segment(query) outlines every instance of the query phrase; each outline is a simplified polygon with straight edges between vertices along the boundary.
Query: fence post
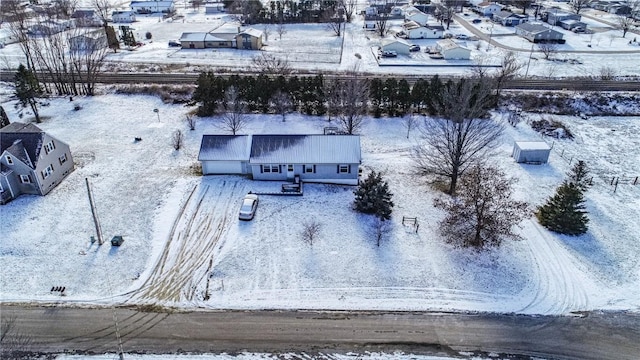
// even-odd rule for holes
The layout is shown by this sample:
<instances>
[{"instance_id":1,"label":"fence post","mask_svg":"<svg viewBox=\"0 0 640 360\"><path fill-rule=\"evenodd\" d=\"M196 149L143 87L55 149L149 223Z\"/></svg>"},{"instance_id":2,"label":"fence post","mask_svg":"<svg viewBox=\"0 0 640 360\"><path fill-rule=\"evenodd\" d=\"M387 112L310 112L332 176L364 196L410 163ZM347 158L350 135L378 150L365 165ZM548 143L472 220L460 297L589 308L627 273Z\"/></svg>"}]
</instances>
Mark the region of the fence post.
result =
<instances>
[{"instance_id":1,"label":"fence post","mask_svg":"<svg viewBox=\"0 0 640 360\"><path fill-rule=\"evenodd\" d=\"M634 180L633 185L636 185L638 180L638 176L636 176Z\"/></svg>"},{"instance_id":2,"label":"fence post","mask_svg":"<svg viewBox=\"0 0 640 360\"><path fill-rule=\"evenodd\" d=\"M614 189L614 193L615 193L617 189L618 183L619 178L617 179L616 180Z\"/></svg>"}]
</instances>

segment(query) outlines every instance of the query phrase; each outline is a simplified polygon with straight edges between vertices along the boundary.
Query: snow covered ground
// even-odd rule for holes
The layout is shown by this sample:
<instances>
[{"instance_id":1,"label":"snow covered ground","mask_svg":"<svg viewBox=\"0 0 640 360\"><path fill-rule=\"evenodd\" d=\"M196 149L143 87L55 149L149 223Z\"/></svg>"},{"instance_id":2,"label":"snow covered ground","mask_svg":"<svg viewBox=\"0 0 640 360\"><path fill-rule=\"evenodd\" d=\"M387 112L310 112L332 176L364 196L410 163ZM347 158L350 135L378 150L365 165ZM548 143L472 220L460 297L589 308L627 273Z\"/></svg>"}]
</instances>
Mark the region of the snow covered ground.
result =
<instances>
[{"instance_id":1,"label":"snow covered ground","mask_svg":"<svg viewBox=\"0 0 640 360\"><path fill-rule=\"evenodd\" d=\"M366 352L364 353L328 354L323 353L315 354L307 354L303 353L299 354L290 353L286 354L247 353L235 354L210 354L188 355L184 354L178 355L159 355L125 354L126 359L163 360L169 359L192 360L269 360L273 359L294 360L310 359L329 360L437 360L442 360L453 359L453 357L419 355L402 353L388 353ZM119 359L118 354L105 354L92 356L82 355L61 355L55 358L61 360L77 360L81 359L104 360L110 360ZM492 359L497 360L501 359L498 354L489 354L489 357L484 357L473 355L473 353L461 352L460 356L472 360ZM454 358L461 358L458 355Z\"/></svg>"},{"instance_id":2,"label":"snow covered ground","mask_svg":"<svg viewBox=\"0 0 640 360\"><path fill-rule=\"evenodd\" d=\"M55 98L42 111L45 121L38 126L70 145L77 169L47 197L23 196L0 208L2 223L0 301L63 301L89 304L132 303L158 303L166 306L251 309L268 308L484 311L532 314L558 314L597 309L638 310L640 306L640 185L629 184L640 168L640 117L559 117L576 135L576 141L555 141L549 165L517 165L510 157L513 141L540 139L526 123L507 128L494 161L518 180L517 197L537 206L553 193L570 167L569 158L585 160L594 172L594 185L587 195L591 231L580 237L559 236L543 229L531 217L522 224L523 241L505 243L501 248L479 253L445 244L436 227L443 214L432 206L433 199L442 195L414 176L409 151L420 139L416 130L407 138L402 119L366 119L362 132L363 168L383 171L394 195L393 232L378 248L369 231L370 218L352 211L353 187L305 183L304 197L262 197L255 220L241 223L236 217L242 196L249 191L276 190L281 183L259 182L236 176L199 176L196 171L201 135L221 132L213 118L199 119L195 131L189 131L183 119L192 107L164 104L156 97L106 94L90 98ZM244 133L322 133L327 119L291 114L284 123L278 116L252 115ZM126 241L120 248L89 243L95 233L84 178L91 183L105 237L123 235ZM301 240L302 223L313 218L322 224L320 237L312 247ZM186 134L185 147L177 152L171 147L170 136L178 128ZM401 222L403 216L417 217L420 224L418 233ZM19 121L12 102L4 102L11 121ZM51 286L66 286L66 298L49 292ZM622 179L616 191L608 184L614 175ZM74 104L80 104L83 110L73 111ZM541 115L527 114L533 120Z\"/></svg>"}]
</instances>

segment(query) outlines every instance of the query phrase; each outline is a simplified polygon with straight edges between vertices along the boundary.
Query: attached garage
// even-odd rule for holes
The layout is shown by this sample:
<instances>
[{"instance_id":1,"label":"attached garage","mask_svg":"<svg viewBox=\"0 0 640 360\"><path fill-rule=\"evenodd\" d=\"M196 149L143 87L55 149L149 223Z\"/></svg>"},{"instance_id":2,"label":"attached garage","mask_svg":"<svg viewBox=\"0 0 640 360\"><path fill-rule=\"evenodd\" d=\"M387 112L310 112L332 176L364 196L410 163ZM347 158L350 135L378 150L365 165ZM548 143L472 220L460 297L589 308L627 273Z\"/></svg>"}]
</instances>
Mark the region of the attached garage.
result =
<instances>
[{"instance_id":1,"label":"attached garage","mask_svg":"<svg viewBox=\"0 0 640 360\"><path fill-rule=\"evenodd\" d=\"M248 167L250 148L250 140L248 135L204 135L202 141L198 158L202 165L203 175L224 174L244 174L248 173Z\"/></svg>"},{"instance_id":2,"label":"attached garage","mask_svg":"<svg viewBox=\"0 0 640 360\"><path fill-rule=\"evenodd\" d=\"M512 154L512 156L518 163L539 164L547 163L551 149L551 147L544 141L535 142L529 141L518 141L520 142L515 142Z\"/></svg>"}]
</instances>

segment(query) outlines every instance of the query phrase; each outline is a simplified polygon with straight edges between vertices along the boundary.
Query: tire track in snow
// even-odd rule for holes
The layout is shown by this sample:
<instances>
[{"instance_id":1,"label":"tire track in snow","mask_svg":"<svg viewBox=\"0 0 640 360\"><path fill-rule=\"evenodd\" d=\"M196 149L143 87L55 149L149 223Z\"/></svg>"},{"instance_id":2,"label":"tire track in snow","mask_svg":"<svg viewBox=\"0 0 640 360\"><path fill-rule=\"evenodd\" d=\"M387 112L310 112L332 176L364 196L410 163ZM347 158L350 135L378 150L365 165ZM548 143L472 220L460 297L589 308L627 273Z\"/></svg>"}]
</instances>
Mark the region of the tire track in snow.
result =
<instances>
[{"instance_id":1,"label":"tire track in snow","mask_svg":"<svg viewBox=\"0 0 640 360\"><path fill-rule=\"evenodd\" d=\"M587 309L589 302L583 283L582 270L575 265L576 261L570 252L544 231L540 225L529 219L525 225L524 231L529 235L528 240L529 250L537 271L534 275L536 279L534 287L523 290L518 297L526 296L528 291L533 291L533 298L523 307L515 311L519 313L544 314L563 314L573 311Z\"/></svg>"}]
</instances>

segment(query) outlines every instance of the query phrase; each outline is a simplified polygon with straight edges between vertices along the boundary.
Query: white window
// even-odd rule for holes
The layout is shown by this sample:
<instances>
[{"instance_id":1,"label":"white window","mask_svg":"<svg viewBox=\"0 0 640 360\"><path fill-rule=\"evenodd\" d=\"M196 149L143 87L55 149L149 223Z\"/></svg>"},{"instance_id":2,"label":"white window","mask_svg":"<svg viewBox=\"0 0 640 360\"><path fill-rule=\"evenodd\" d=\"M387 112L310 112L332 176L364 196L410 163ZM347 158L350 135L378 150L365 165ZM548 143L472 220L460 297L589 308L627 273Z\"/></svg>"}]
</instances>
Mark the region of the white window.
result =
<instances>
[{"instance_id":1,"label":"white window","mask_svg":"<svg viewBox=\"0 0 640 360\"><path fill-rule=\"evenodd\" d=\"M294 170L294 165L289 164L287 167L287 171L289 172L293 172Z\"/></svg>"},{"instance_id":2,"label":"white window","mask_svg":"<svg viewBox=\"0 0 640 360\"><path fill-rule=\"evenodd\" d=\"M42 177L44 179L45 179L50 176L53 172L53 166L51 165L50 164L47 168L41 171Z\"/></svg>"},{"instance_id":3,"label":"white window","mask_svg":"<svg viewBox=\"0 0 640 360\"><path fill-rule=\"evenodd\" d=\"M316 172L314 170L314 165L304 165L304 172L307 173L312 173Z\"/></svg>"},{"instance_id":4,"label":"white window","mask_svg":"<svg viewBox=\"0 0 640 360\"><path fill-rule=\"evenodd\" d=\"M13 165L13 160L11 156L7 155L6 154L6 158L5 156L8 165Z\"/></svg>"},{"instance_id":5,"label":"white window","mask_svg":"<svg viewBox=\"0 0 640 360\"><path fill-rule=\"evenodd\" d=\"M349 165L339 165L338 172L341 173L349 173L350 167Z\"/></svg>"},{"instance_id":6,"label":"white window","mask_svg":"<svg viewBox=\"0 0 640 360\"><path fill-rule=\"evenodd\" d=\"M67 157L66 153L64 154L63 155L59 157L59 161L60 165L64 164L67 160Z\"/></svg>"},{"instance_id":7,"label":"white window","mask_svg":"<svg viewBox=\"0 0 640 360\"><path fill-rule=\"evenodd\" d=\"M20 179L22 183L31 183L32 181L31 182L31 177L28 175L20 175Z\"/></svg>"},{"instance_id":8,"label":"white window","mask_svg":"<svg viewBox=\"0 0 640 360\"><path fill-rule=\"evenodd\" d=\"M46 153L47 154L54 150L55 148L55 146L53 140L46 144L45 144L44 148Z\"/></svg>"},{"instance_id":9,"label":"white window","mask_svg":"<svg viewBox=\"0 0 640 360\"><path fill-rule=\"evenodd\" d=\"M279 166L277 165L262 165L264 174L265 173L279 173Z\"/></svg>"}]
</instances>

